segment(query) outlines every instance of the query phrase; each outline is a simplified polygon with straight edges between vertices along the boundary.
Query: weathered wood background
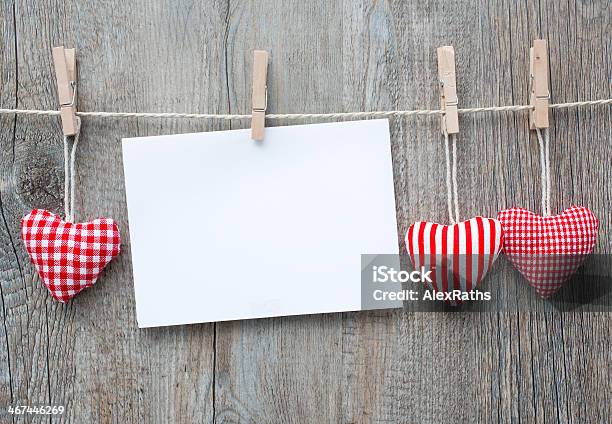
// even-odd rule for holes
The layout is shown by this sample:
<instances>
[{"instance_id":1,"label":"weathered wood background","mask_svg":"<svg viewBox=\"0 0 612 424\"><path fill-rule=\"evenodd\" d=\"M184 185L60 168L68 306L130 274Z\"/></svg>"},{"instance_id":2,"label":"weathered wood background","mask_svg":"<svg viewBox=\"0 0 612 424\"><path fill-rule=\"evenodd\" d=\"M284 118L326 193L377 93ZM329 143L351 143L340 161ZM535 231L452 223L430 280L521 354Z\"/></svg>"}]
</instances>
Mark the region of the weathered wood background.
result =
<instances>
[{"instance_id":1,"label":"weathered wood background","mask_svg":"<svg viewBox=\"0 0 612 424\"><path fill-rule=\"evenodd\" d=\"M78 161L76 219L87 220L103 214L119 220L125 248L96 285L65 306L52 300L40 283L20 242L19 219L34 206L62 213L63 171L60 126L55 118L0 117L0 422L146 423L150 422L580 422L601 423L611 421L611 313L560 313L525 289L508 289L507 294L533 304L531 312L474 314L384 312L335 314L139 330L136 324L120 143L121 137L236 128L249 123L146 119L84 119ZM3 0L0 6L0 107L48 109L57 108L50 47L62 44L77 47L80 64L79 99L80 110L245 113L249 112L252 49L270 50L269 109L273 113L438 108L435 47L451 43L456 48L459 98L463 107L527 103L528 45L539 36L549 39L553 102L612 97L612 7L610 1L427 1L272 1L149 1ZM536 139L528 132L525 113L480 115L461 118L459 181L461 216L493 216L503 207L519 205L539 211L539 160ZM590 206L601 220L598 251L611 253L612 148L610 107L557 111L552 114L552 209L556 212L575 202ZM399 239L410 223L418 219L446 221L442 142L436 118L414 118L391 121ZM8 416L7 405L65 404L66 412L62 417Z\"/></svg>"}]
</instances>

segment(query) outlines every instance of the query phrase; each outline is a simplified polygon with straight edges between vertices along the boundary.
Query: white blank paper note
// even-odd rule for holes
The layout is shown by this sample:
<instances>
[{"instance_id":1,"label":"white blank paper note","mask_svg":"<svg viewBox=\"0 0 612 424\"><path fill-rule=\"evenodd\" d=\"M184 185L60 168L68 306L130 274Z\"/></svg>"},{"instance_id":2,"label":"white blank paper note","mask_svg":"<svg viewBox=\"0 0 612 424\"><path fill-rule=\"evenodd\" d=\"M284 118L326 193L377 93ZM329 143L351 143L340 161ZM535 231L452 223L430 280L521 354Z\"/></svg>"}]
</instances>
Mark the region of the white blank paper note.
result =
<instances>
[{"instance_id":1,"label":"white blank paper note","mask_svg":"<svg viewBox=\"0 0 612 424\"><path fill-rule=\"evenodd\" d=\"M264 142L250 140L250 129L123 139L123 156L138 326L145 327L265 317L361 310L361 254L398 254L398 242L388 120L364 121L266 128Z\"/></svg>"}]
</instances>

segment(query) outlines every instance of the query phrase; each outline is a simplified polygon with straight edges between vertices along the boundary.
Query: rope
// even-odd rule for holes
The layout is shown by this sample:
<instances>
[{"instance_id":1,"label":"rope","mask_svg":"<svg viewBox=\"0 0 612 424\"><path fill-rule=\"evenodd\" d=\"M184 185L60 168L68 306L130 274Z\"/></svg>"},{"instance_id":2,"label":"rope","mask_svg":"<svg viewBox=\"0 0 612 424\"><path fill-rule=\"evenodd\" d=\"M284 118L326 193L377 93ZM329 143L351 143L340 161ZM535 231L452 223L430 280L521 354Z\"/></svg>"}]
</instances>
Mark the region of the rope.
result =
<instances>
[{"instance_id":1,"label":"rope","mask_svg":"<svg viewBox=\"0 0 612 424\"><path fill-rule=\"evenodd\" d=\"M443 110L397 110L389 111L295 114L272 114L266 115L266 119L354 119L444 115ZM77 117L126 118L177 118L200 119L239 120L251 119L252 115L248 114L218 114L172 113L123 112L92 112L76 111ZM69 156L68 151L68 138L64 136L65 196L65 212L67 221L72 221L74 217L75 175L75 159L80 130L80 120L79 118L77 133L74 138L72 149ZM453 162L451 171L449 147L449 135L445 131L445 151L446 157L448 210L451 223L458 223L459 217L457 186L457 159L456 136L452 135L452 144ZM550 215L550 179L549 134L546 130L544 142L539 128L537 134L540 146L542 173L542 208L545 215ZM489 112L511 112L532 110L534 106L526 105L511 105L503 106L458 109L459 114L473 114ZM11 109L0 108L0 115L49 116L59 116L61 111L55 110ZM588 106L612 105L612 98L595 100L553 104L548 105L550 109L561 109ZM453 196L454 198L454 214L453 211Z\"/></svg>"},{"instance_id":2,"label":"rope","mask_svg":"<svg viewBox=\"0 0 612 424\"><path fill-rule=\"evenodd\" d=\"M438 110L396 110L394 111L380 111L333 113L289 114L272 114L266 115L266 119L293 119L297 120L308 119L350 119L381 118L442 115L444 111ZM208 114L186 113L159 113L137 112L91 112L77 111L77 115L81 117L124 118L175 118L198 119L241 120L251 119L252 115L248 114ZM534 109L529 105L511 105L505 106L470 108L458 109L459 114L473 114L489 112L509 112L524 111ZM30 116L59 116L60 112L56 110L5 109L0 109L0 114L10 114ZM589 106L612 105L612 99L595 100L555 104L548 105L550 109L559 109Z\"/></svg>"},{"instance_id":3,"label":"rope","mask_svg":"<svg viewBox=\"0 0 612 424\"><path fill-rule=\"evenodd\" d=\"M455 217L455 221L458 222L460 221L459 213L458 200L458 195L457 172L457 146L456 139L458 135L454 134L451 136L452 142L453 166L452 171L453 193L454 197Z\"/></svg>"},{"instance_id":4,"label":"rope","mask_svg":"<svg viewBox=\"0 0 612 424\"><path fill-rule=\"evenodd\" d=\"M76 149L78 144L80 133L81 123L80 118L77 118L77 128L75 136L74 136L72 148L69 156L69 145L68 136L64 136L63 140L64 146L64 171L65 175L64 184L64 198L65 220L68 222L74 222L74 210L75 188L75 165Z\"/></svg>"},{"instance_id":5,"label":"rope","mask_svg":"<svg viewBox=\"0 0 612 424\"><path fill-rule=\"evenodd\" d=\"M455 134L451 135L452 143L452 171L451 168L451 161L449 149L449 135L444 129L445 147L446 179L447 191L447 203L449 218L452 224L459 222L459 216L457 182L457 159L456 136ZM454 199L454 213L453 210L453 197Z\"/></svg>"},{"instance_id":6,"label":"rope","mask_svg":"<svg viewBox=\"0 0 612 424\"><path fill-rule=\"evenodd\" d=\"M551 184L550 169L549 140L549 130L536 128L536 133L538 140L540 153L541 171L542 197L542 210L543 216L550 216L550 188ZM544 133L544 139L542 136L542 130Z\"/></svg>"}]
</instances>

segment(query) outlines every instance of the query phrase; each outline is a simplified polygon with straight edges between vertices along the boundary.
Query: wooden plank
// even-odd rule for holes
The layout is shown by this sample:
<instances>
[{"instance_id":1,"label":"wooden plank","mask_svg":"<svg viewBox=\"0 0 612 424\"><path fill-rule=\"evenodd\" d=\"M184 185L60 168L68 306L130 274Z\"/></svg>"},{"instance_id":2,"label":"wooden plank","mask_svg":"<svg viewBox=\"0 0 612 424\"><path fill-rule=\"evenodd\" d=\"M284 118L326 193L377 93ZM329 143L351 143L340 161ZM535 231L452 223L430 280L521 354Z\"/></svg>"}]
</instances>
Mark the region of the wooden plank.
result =
<instances>
[{"instance_id":1,"label":"wooden plank","mask_svg":"<svg viewBox=\"0 0 612 424\"><path fill-rule=\"evenodd\" d=\"M0 200L2 217L0 235L0 266L2 273L0 280L4 316L3 323L5 357L1 361L8 366L0 372L10 377L9 386L2 389L4 393L9 392L11 399L3 403L0 414L4 418L8 405L47 404L49 400L49 369L47 335L47 297L44 292L33 288L35 273L31 267L20 237L19 227L24 201L36 197L42 206L54 204L60 191L58 185L60 168L50 169L48 165L61 155L55 155L51 149L54 144L49 138L48 119L25 120L13 117L3 117L0 135ZM52 86L40 80L35 88L30 86L21 75L27 67L28 55L20 53L17 26L22 21L18 2L5 2L2 7L3 32L2 79L2 104L11 107L37 108L45 105L38 100L37 94ZM35 162L26 162L22 152L26 142ZM19 90L25 90L29 95L22 99ZM36 78L36 71L32 69L30 77ZM22 124L27 125L27 130L23 130ZM50 59L49 49L45 56ZM4 43L5 33L8 39Z\"/></svg>"},{"instance_id":2,"label":"wooden plank","mask_svg":"<svg viewBox=\"0 0 612 424\"><path fill-rule=\"evenodd\" d=\"M608 107L552 111L550 137L552 184L551 213L557 213L573 204L582 204L592 209L601 222L596 253L612 253L612 210L610 206L612 170L609 165L612 149L610 138L611 109ZM542 0L542 34L548 38L552 103L565 102L571 99L612 98L612 88L610 84L612 42L605 29L612 25L612 4L608 2L597 2L590 4L565 4ZM610 344L610 314L577 313L552 313L549 322L555 330L552 352L557 360L555 365L560 369L556 386L560 398L559 407L561 417L578 418L582 422L604 422L612 420L612 397L610 393L610 352L604 347ZM547 363L536 358L534 366L544 367Z\"/></svg>"},{"instance_id":3,"label":"wooden plank","mask_svg":"<svg viewBox=\"0 0 612 424\"><path fill-rule=\"evenodd\" d=\"M351 397L344 407L346 422L386 421L391 422L450 422L497 421L500 413L498 401L508 393L501 392L498 368L499 347L496 338L500 326L496 317L437 313L400 313L350 314L344 324L345 376ZM436 48L442 45L454 45L457 63L457 90L462 105L511 104L510 94L504 89L501 75L507 68L500 66L506 41L481 36L492 29L489 12L478 5L464 2L459 5L442 3L420 7L402 2L391 4L368 2L365 6L356 4L344 13L345 19L356 22L348 27L349 33L361 28L367 28L356 41L351 39L343 55L359 57L361 66L355 66L363 74L352 76L355 85L345 82L346 98L365 98L378 100L372 107L387 109L437 109L438 80ZM399 243L406 252L401 239L412 222L423 219L447 224L443 139L438 118L424 118L416 120L392 121L394 172L398 213ZM496 192L495 178L481 165L494 157L500 143L490 141L492 132L499 135L504 118L489 116L487 125L478 125L478 119L460 117L461 131L458 136L460 213L463 220L475 214L494 217ZM357 82L365 77L379 83L363 87ZM486 80L499 83L492 86L473 82ZM379 56L372 57L372 52L381 52ZM348 109L359 107L353 103Z\"/></svg>"},{"instance_id":4,"label":"wooden plank","mask_svg":"<svg viewBox=\"0 0 612 424\"><path fill-rule=\"evenodd\" d=\"M232 422L340 422L340 408L342 375L341 360L341 314L283 318L217 324L216 398L215 407L217 420ZM342 44L341 13L335 3L319 0L311 2L240 1L232 2L228 17L228 66L231 113L249 113L251 106L251 63L254 48L269 51L268 86L268 112L334 111L341 107L342 89L338 77L342 72L342 62L338 53ZM248 128L251 123L247 122L241 126Z\"/></svg>"},{"instance_id":5,"label":"wooden plank","mask_svg":"<svg viewBox=\"0 0 612 424\"><path fill-rule=\"evenodd\" d=\"M14 395L13 389L19 382L13 380L9 347L18 335L16 333L17 328L11 309L11 296L15 286L13 282L22 282L10 230L4 218L5 212L6 192L2 189L4 184L0 184L0 405L5 406L13 404ZM0 26L3 30L2 43L0 43L0 107L15 107L16 103L15 42L15 32L12 2L3 2L0 6ZM15 118L11 116L0 116L0 123L0 181L4 181L7 177L5 164L10 160L10 156L4 153L11 150L14 140L14 130ZM5 413L0 406L0 418Z\"/></svg>"},{"instance_id":6,"label":"wooden plank","mask_svg":"<svg viewBox=\"0 0 612 424\"><path fill-rule=\"evenodd\" d=\"M541 356L549 348L545 318L544 303L536 299L533 292L519 276L510 268L498 284L510 287L505 293L507 302L514 298L529 311L518 314L505 311L499 314L500 327L504 329L498 341L503 345L502 358L507 377L501 380L502 387L509 396L502 397L500 405L500 416L514 420L542 422L542 417L555 417L557 412L553 405L556 391L540 389L541 385L555 386L551 382L555 377L553 368L549 366L543 368L535 367L533 359ZM539 205L541 197L539 176L540 170L538 145L529 129L529 117L526 113L513 119L512 132L506 132L500 147L501 166L496 175L502 180L498 190L500 209L515 206L521 206L542 214ZM509 19L506 56L512 59L507 68L509 72L504 76L513 104L529 104L530 95L529 90L529 49L534 39L539 38L541 18L537 2L522 4L509 2L507 6L511 11Z\"/></svg>"},{"instance_id":7,"label":"wooden plank","mask_svg":"<svg viewBox=\"0 0 612 424\"><path fill-rule=\"evenodd\" d=\"M214 325L145 330L136 329L127 217L121 163L120 137L176 132L199 131L222 128L218 123L177 121L98 120L85 118L77 159L76 219L87 220L103 215L117 219L123 238L123 252L105 271L99 282L65 307L50 298L35 275L19 239L19 220L30 207L44 207L62 214L63 170L61 131L58 119L40 118L17 121L16 137L3 129L1 163L3 212L17 258L9 260L11 279L2 282L9 331L10 371L13 383L13 404L46 404L65 405L67 411L61 422L211 422L213 417ZM17 63L19 107L53 109L57 105L49 47L64 43L78 48L80 67L80 107L89 110L126 110L227 112L223 27L226 10L223 4L212 3L206 7L186 8L179 4L157 6L145 1L83 5L52 0L22 3L16 4L18 51ZM16 64L5 55L5 64ZM10 84L11 74L3 75ZM2 245L8 244L4 235Z\"/></svg>"},{"instance_id":8,"label":"wooden plank","mask_svg":"<svg viewBox=\"0 0 612 424\"><path fill-rule=\"evenodd\" d=\"M73 394L77 397L93 397L93 407L84 402L74 402L74 418L94 420L101 410L109 421L158 422L211 422L213 417L214 351L214 325L142 330L136 328L126 207L122 173L120 138L124 136L203 131L224 128L218 123L187 121L122 120L116 121L85 122L80 155L90 161L82 163L78 175L80 187L76 200L77 218L108 214L118 220L124 239L122 256L113 262L105 274L104 285L78 299L82 306L83 315L114 317L97 326L91 321L80 322L76 341L85 346L75 358L77 369ZM143 0L130 3L82 6L78 8L80 26L76 38L84 46L96 46L89 62L80 61L81 80L89 75L81 92L87 103L80 102L81 107L93 110L204 111L214 113L227 113L228 102L223 89L226 85L224 24L227 11L224 4L212 2L204 6L188 8L179 3L157 5ZM119 28L117 33L103 31L111 38L103 43L91 28ZM127 22L146 22L148 25L135 25L126 33L124 29ZM96 368L88 368L87 364L97 364ZM110 70L105 77L101 69ZM63 386L58 379L56 387ZM174 220L182 217L167 217Z\"/></svg>"}]
</instances>

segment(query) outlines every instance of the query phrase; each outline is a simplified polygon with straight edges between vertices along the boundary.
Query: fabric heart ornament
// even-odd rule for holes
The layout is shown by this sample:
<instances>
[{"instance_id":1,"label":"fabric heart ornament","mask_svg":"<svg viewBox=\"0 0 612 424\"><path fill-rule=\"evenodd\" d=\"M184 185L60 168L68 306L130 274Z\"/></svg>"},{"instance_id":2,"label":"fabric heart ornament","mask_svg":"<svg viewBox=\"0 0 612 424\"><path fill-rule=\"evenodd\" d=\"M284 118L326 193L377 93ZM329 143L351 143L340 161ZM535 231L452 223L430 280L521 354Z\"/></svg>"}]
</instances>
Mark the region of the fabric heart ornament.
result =
<instances>
[{"instance_id":1,"label":"fabric heart ornament","mask_svg":"<svg viewBox=\"0 0 612 424\"><path fill-rule=\"evenodd\" d=\"M411 225L406 235L406 246L413 266L415 270L431 271L430 275L431 283L426 284L435 292L446 294L445 300L452 304L460 303L485 277L500 253L502 242L502 230L500 222L494 219L478 217L452 225L443 225L435 223L420 221Z\"/></svg>"},{"instance_id":2,"label":"fabric heart ornament","mask_svg":"<svg viewBox=\"0 0 612 424\"><path fill-rule=\"evenodd\" d=\"M593 250L597 239L598 221L594 214L588 208L580 206L572 206L561 213L553 216L541 216L522 208L514 208L502 211L497 216L502 225L504 233L504 251L510 261L518 271L522 274L541 297L548 298L558 291L562 286L578 269Z\"/></svg>"},{"instance_id":3,"label":"fabric heart ornament","mask_svg":"<svg viewBox=\"0 0 612 424\"><path fill-rule=\"evenodd\" d=\"M84 223L75 223L67 222L47 210L34 209L21 220L21 234L27 251L40 277L52 296L60 302L64 303L75 296L84 289L93 285L104 268L120 251L120 235L117 225L112 219L102 218Z\"/></svg>"}]
</instances>

